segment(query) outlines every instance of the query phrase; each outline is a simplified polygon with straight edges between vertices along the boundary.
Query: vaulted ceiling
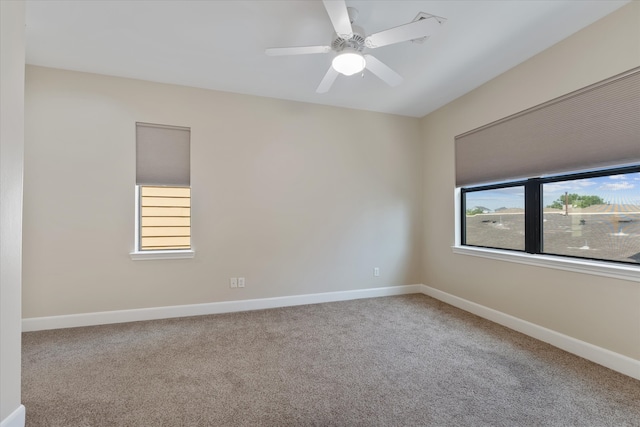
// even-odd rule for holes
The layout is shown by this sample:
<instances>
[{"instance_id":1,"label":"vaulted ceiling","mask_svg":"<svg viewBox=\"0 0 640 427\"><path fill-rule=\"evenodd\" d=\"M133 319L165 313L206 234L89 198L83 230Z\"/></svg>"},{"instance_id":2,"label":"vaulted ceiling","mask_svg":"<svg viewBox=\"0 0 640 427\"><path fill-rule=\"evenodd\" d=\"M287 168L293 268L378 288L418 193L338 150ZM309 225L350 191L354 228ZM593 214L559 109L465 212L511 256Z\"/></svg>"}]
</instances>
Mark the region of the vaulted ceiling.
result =
<instances>
[{"instance_id":1,"label":"vaulted ceiling","mask_svg":"<svg viewBox=\"0 0 640 427\"><path fill-rule=\"evenodd\" d=\"M325 7L320 0L190 1L111 1L89 0L81 1L27 0L27 63L37 65L298 101L421 117L475 88L619 8L629 1L522 0L476 1L346 1L347 5L359 11L356 23L369 34L410 22L421 12L446 18L446 22L423 43L405 42L375 49L374 55L404 78L398 87L390 87L369 72L352 76L339 76L328 93L319 94L315 91L331 63L332 54L271 57L264 54L268 47L326 45L331 43L333 28Z\"/></svg>"}]
</instances>

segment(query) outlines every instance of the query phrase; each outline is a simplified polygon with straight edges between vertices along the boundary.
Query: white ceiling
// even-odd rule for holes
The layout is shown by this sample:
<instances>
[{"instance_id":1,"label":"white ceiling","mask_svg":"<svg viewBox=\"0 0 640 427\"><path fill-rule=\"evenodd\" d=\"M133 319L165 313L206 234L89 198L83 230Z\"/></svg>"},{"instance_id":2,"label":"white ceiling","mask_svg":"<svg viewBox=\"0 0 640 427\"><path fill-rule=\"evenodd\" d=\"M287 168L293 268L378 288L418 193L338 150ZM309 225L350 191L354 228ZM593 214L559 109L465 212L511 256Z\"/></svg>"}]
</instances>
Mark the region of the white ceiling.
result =
<instances>
[{"instance_id":1,"label":"white ceiling","mask_svg":"<svg viewBox=\"0 0 640 427\"><path fill-rule=\"evenodd\" d=\"M356 22L368 34L411 22L420 11L443 17L448 21L423 44L407 42L368 51L405 78L400 86L392 89L366 70L364 76L340 76L327 94L317 94L315 90L330 65L332 54L277 57L267 57L264 48L330 44L333 28L320 0L250 1L101 1L95 0L75 1L27 0L27 63L37 65L299 101L421 117L475 88L622 6L629 1L550 0L448 1L346 1L360 12Z\"/></svg>"}]
</instances>

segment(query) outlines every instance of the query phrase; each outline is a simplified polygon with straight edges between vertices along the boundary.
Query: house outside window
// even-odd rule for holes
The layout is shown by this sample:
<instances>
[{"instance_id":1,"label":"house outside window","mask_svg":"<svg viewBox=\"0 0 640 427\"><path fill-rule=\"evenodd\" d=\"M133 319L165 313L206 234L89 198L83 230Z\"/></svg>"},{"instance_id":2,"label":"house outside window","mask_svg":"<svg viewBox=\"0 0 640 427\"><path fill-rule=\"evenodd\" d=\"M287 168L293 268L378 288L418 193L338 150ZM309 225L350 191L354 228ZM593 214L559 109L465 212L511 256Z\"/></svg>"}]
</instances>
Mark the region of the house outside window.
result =
<instances>
[{"instance_id":1,"label":"house outside window","mask_svg":"<svg viewBox=\"0 0 640 427\"><path fill-rule=\"evenodd\" d=\"M521 183L508 183L466 188L462 188L462 245L498 249L516 250L536 254L553 255L640 265L640 165L621 168L562 175L527 180L525 186ZM525 206L525 199L540 201Z\"/></svg>"}]
</instances>

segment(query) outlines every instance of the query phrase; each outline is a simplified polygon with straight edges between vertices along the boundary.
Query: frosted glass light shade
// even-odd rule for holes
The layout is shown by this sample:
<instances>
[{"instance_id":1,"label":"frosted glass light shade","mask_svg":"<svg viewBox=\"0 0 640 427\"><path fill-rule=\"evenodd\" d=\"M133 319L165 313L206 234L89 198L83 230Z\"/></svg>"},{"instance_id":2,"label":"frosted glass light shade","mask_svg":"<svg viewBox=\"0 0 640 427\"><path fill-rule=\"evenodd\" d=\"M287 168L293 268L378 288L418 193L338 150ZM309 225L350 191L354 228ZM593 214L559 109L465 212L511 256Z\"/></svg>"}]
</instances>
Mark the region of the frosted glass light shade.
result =
<instances>
[{"instance_id":1,"label":"frosted glass light shade","mask_svg":"<svg viewBox=\"0 0 640 427\"><path fill-rule=\"evenodd\" d=\"M349 51L347 52L343 52L334 57L332 63L332 67L338 72L344 75L349 76L361 72L365 68L366 64L365 58L358 52Z\"/></svg>"}]
</instances>

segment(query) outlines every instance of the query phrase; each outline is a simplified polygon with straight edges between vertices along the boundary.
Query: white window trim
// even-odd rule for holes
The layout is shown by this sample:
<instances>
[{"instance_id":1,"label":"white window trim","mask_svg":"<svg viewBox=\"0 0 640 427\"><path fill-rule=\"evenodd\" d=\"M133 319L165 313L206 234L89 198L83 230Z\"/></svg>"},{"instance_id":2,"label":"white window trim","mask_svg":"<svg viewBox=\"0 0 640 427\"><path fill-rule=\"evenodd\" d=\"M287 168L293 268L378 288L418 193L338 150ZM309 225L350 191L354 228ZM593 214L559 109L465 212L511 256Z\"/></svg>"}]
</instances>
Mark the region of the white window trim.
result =
<instances>
[{"instance_id":1,"label":"white window trim","mask_svg":"<svg viewBox=\"0 0 640 427\"><path fill-rule=\"evenodd\" d=\"M569 271L587 274L602 276L618 279L640 282L640 267L596 261L575 259L566 257L545 255L531 254L505 250L482 248L466 246L453 246L452 249L455 254L467 255L523 264Z\"/></svg>"},{"instance_id":2,"label":"white window trim","mask_svg":"<svg viewBox=\"0 0 640 427\"><path fill-rule=\"evenodd\" d=\"M189 259L195 257L195 251L191 250L168 250L164 251L158 250L152 251L136 251L130 252L131 259L135 261L140 260L148 260L171 259Z\"/></svg>"},{"instance_id":3,"label":"white window trim","mask_svg":"<svg viewBox=\"0 0 640 427\"><path fill-rule=\"evenodd\" d=\"M134 251L130 252L131 259L135 261L142 260L178 259L190 259L195 257L195 252L193 249L177 250L164 250L142 251L138 251L139 239L139 217L140 213L139 198L139 186L135 185L135 199L134 203L135 209Z\"/></svg>"},{"instance_id":4,"label":"white window trim","mask_svg":"<svg viewBox=\"0 0 640 427\"><path fill-rule=\"evenodd\" d=\"M455 243L452 249L454 254L466 255L535 266L556 269L631 281L640 282L640 266L626 265L603 261L585 260L567 257L526 253L514 251L466 246L461 246L461 220L460 216L461 202L461 190L457 187L454 194L455 222Z\"/></svg>"}]
</instances>

